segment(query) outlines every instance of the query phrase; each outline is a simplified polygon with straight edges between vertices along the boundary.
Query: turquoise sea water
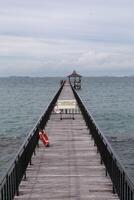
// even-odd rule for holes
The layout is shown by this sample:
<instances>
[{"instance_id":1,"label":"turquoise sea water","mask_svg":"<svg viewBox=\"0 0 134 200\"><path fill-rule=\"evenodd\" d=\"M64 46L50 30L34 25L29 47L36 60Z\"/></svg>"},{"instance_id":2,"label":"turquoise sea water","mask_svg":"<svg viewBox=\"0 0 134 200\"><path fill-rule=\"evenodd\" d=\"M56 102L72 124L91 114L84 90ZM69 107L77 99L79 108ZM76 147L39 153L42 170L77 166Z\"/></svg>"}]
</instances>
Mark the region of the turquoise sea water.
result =
<instances>
[{"instance_id":1,"label":"turquoise sea water","mask_svg":"<svg viewBox=\"0 0 134 200\"><path fill-rule=\"evenodd\" d=\"M82 85L82 89L78 92L86 106L94 118L102 132L104 133L112 145L114 149L127 169L133 180L134 180L134 77L124 77L120 78L110 77L91 77L87 78L83 78ZM46 110L47 106L59 87L60 78L27 78L12 77L8 78L0 78L0 175L1 177L19 148L27 134L29 133L38 119L42 112Z\"/></svg>"}]
</instances>

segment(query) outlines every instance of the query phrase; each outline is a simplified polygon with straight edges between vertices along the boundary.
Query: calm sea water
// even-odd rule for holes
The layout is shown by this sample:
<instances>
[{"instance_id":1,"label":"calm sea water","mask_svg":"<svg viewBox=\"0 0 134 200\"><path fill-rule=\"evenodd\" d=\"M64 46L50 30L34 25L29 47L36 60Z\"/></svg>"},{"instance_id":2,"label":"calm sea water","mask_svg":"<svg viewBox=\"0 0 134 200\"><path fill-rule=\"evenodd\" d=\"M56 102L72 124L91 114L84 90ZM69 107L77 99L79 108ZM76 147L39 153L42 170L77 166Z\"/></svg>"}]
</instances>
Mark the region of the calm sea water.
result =
<instances>
[{"instance_id":1,"label":"calm sea water","mask_svg":"<svg viewBox=\"0 0 134 200\"><path fill-rule=\"evenodd\" d=\"M129 174L134 181L134 77L125 77L121 78L109 77L98 77L94 78L90 77L91 78L83 78L82 85L82 90L79 91L79 94L88 109L94 118L102 132L104 133L112 145L114 149L120 158L122 162L127 169ZM60 78L22 78L12 77L10 78L0 78L0 177L2 176L14 156L21 145L24 139L29 132L31 130L38 119L42 112L46 110L47 106L59 87L59 82Z\"/></svg>"}]
</instances>

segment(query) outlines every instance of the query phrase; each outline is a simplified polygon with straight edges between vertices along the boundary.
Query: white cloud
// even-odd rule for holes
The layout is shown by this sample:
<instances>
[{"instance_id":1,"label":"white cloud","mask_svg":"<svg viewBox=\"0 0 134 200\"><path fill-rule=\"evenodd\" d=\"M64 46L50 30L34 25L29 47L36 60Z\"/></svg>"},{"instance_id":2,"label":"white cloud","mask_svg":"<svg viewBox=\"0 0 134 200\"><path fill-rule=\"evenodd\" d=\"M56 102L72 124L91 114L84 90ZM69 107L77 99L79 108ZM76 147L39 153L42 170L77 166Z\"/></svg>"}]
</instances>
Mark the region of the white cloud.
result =
<instances>
[{"instance_id":1,"label":"white cloud","mask_svg":"<svg viewBox=\"0 0 134 200\"><path fill-rule=\"evenodd\" d=\"M133 71L134 61L133 57L134 53L134 28L133 24L134 18L133 8L134 2L131 0L126 1L124 0L111 0L113 1L97 0L92 1L88 0L67 0L54 0L50 1L32 0L27 1L9 0L1 1L0 14L0 75L6 75L8 67L8 73L12 74L31 74L40 75L44 71L49 74L54 73L58 73L70 70L75 67L82 71L86 74L86 72L94 71L95 75L95 70L102 73L116 72L119 74L121 70L129 73Z\"/></svg>"},{"instance_id":2,"label":"white cloud","mask_svg":"<svg viewBox=\"0 0 134 200\"><path fill-rule=\"evenodd\" d=\"M79 65L88 66L93 66L98 68L102 68L102 67L107 69L113 67L111 68L120 67L126 67L130 66L133 67L134 65L134 60L133 51L130 55L126 54L127 52L127 48L125 53L125 51L123 52L122 53L117 51L113 53L113 52L110 53L106 51L102 52L98 52L92 49L90 51L86 52L82 55L81 56L78 60Z\"/></svg>"},{"instance_id":3,"label":"white cloud","mask_svg":"<svg viewBox=\"0 0 134 200\"><path fill-rule=\"evenodd\" d=\"M22 74L26 75L26 73L29 75L35 74L40 75L46 72L50 74L56 72L60 73L64 71L68 72L74 68L84 71L83 69L88 72L92 71L92 68L103 72L106 71L109 73L112 69L116 72L116 69L125 69L125 74L127 68L132 69L134 65L134 58L133 54L134 50L133 46L128 45L124 45L106 44L86 42L80 42L73 40L54 40L37 38L13 37L7 37L3 36L5 37L0 37L0 53L1 57L0 62L0 67L3 74L7 74L7 67L9 75L18 74Z\"/></svg>"}]
</instances>

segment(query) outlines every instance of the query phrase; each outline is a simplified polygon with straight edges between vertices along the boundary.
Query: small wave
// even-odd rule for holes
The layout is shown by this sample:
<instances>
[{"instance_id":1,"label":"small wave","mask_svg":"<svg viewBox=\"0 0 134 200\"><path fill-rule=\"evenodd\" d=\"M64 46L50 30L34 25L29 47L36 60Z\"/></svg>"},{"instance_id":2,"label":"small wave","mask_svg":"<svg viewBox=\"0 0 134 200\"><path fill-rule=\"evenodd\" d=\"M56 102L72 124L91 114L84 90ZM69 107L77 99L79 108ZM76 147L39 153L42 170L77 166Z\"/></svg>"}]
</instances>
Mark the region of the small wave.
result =
<instances>
[{"instance_id":1,"label":"small wave","mask_svg":"<svg viewBox=\"0 0 134 200\"><path fill-rule=\"evenodd\" d=\"M134 142L134 138L127 135L122 134L122 136L107 136L108 141L113 143L114 142L122 143L125 142Z\"/></svg>"}]
</instances>

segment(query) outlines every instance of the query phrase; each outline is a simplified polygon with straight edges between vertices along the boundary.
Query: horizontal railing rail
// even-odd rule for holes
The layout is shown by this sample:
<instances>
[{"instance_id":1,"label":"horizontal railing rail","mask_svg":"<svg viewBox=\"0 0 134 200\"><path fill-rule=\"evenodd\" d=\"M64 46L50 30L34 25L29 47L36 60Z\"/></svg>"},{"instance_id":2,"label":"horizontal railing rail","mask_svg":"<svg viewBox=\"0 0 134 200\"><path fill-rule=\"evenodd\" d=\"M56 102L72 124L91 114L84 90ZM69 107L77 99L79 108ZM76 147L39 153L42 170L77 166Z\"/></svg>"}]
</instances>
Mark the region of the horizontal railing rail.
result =
<instances>
[{"instance_id":1,"label":"horizontal railing rail","mask_svg":"<svg viewBox=\"0 0 134 200\"><path fill-rule=\"evenodd\" d=\"M114 194L116 192L121 200L134 200L134 184L131 180L126 170L123 166L118 157L112 148L106 137L104 135L99 129L95 121L82 102L82 100L81 99L72 86L71 86L75 97L80 108L83 116L88 128L89 128L91 134L97 147L98 152L100 153L101 159L101 163L105 163L104 164L106 168L106 176L108 172L113 184L113 190Z\"/></svg>"},{"instance_id":2,"label":"horizontal railing rail","mask_svg":"<svg viewBox=\"0 0 134 200\"><path fill-rule=\"evenodd\" d=\"M28 135L14 159L11 164L9 168L6 172L1 180L0 185L0 200L11 200L14 198L15 194L18 195L19 195L19 186L22 179L24 176L26 179L26 170L29 163L31 163L31 158L33 154L35 151L35 149L38 144L39 137L38 135L40 127L42 130L45 126L49 118L52 111L59 96L64 85L64 81L63 83L51 102L48 107L45 113L42 114L42 115L37 122L35 126Z\"/></svg>"}]
</instances>

